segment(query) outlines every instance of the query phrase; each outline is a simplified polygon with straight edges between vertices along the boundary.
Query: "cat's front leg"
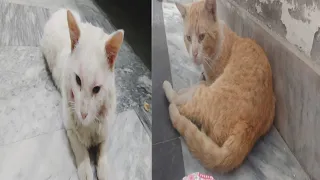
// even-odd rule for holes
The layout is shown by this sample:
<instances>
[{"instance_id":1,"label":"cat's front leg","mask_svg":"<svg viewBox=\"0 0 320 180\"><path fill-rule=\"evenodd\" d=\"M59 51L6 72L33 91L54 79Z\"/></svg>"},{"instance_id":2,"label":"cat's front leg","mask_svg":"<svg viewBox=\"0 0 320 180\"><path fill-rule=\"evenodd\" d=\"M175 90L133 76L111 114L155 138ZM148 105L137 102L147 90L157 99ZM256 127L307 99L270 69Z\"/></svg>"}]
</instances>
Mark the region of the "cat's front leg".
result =
<instances>
[{"instance_id":1,"label":"cat's front leg","mask_svg":"<svg viewBox=\"0 0 320 180\"><path fill-rule=\"evenodd\" d=\"M177 95L177 94L173 89L171 83L167 81L164 81L163 84L163 88L166 96L169 102L172 103L174 99Z\"/></svg>"},{"instance_id":2,"label":"cat's front leg","mask_svg":"<svg viewBox=\"0 0 320 180\"><path fill-rule=\"evenodd\" d=\"M98 146L97 163L97 176L99 180L107 180L107 176L108 170L107 165L107 144L105 141L101 143Z\"/></svg>"},{"instance_id":3,"label":"cat's front leg","mask_svg":"<svg viewBox=\"0 0 320 180\"><path fill-rule=\"evenodd\" d=\"M194 93L197 89L199 87L206 84L204 83L206 82L201 82L198 84L194 85L189 88L186 88L181 90L177 93L173 90L172 86L168 81L164 81L163 86L164 91L169 102L178 105L182 105L188 102L189 101L191 101Z\"/></svg>"},{"instance_id":4,"label":"cat's front leg","mask_svg":"<svg viewBox=\"0 0 320 180\"><path fill-rule=\"evenodd\" d=\"M67 134L73 151L76 161L76 163L78 174L80 180L93 180L93 174L90 162L90 159L88 151L86 147L79 141L77 136L76 135L73 131L74 130L67 130Z\"/></svg>"}]
</instances>

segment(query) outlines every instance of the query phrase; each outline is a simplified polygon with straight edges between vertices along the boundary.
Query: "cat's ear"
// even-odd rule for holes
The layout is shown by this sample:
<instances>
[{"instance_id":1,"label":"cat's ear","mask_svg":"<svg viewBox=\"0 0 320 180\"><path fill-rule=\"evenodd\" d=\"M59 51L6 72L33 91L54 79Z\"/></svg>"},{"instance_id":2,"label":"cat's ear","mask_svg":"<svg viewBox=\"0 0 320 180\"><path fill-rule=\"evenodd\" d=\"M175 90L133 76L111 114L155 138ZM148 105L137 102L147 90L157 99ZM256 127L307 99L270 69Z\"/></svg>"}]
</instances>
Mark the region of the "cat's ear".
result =
<instances>
[{"instance_id":1,"label":"cat's ear","mask_svg":"<svg viewBox=\"0 0 320 180\"><path fill-rule=\"evenodd\" d=\"M71 43L71 50L73 51L75 47L76 44L78 43L80 35L80 30L75 19L73 15L70 11L71 10L67 10L67 19L69 30L70 37Z\"/></svg>"},{"instance_id":2,"label":"cat's ear","mask_svg":"<svg viewBox=\"0 0 320 180\"><path fill-rule=\"evenodd\" d=\"M124 36L124 31L122 30L118 30L110 34L110 36L105 45L105 49L107 57L107 61L110 68L111 69L115 68L114 67L115 61L117 57L119 51L123 42Z\"/></svg>"},{"instance_id":3,"label":"cat's ear","mask_svg":"<svg viewBox=\"0 0 320 180\"><path fill-rule=\"evenodd\" d=\"M186 7L186 6L177 2L175 4L180 13L183 19L184 18L185 18L187 12Z\"/></svg>"},{"instance_id":4,"label":"cat's ear","mask_svg":"<svg viewBox=\"0 0 320 180\"><path fill-rule=\"evenodd\" d=\"M217 7L216 0L205 0L205 2L204 7L206 11L209 15L211 17L216 21Z\"/></svg>"}]
</instances>

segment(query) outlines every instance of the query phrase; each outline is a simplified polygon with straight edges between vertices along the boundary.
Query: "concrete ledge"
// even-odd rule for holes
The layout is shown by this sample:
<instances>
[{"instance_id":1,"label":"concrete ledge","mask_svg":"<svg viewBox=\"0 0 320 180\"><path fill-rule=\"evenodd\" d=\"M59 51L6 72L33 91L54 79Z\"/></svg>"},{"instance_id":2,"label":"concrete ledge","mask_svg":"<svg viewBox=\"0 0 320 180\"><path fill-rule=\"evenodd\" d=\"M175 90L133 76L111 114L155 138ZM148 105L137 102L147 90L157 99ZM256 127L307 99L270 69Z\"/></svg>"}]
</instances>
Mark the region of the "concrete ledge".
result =
<instances>
[{"instance_id":1,"label":"concrete ledge","mask_svg":"<svg viewBox=\"0 0 320 180\"><path fill-rule=\"evenodd\" d=\"M163 16L162 3L158 1L153 0L152 13L153 11L152 28L152 70L152 93L157 95L153 97L152 106L153 107L152 118L152 180L180 180L185 176L182 151L179 135L172 126L169 117L168 107L169 105L164 93L162 86L163 81L166 80L171 81L171 71L168 52Z\"/></svg>"}]
</instances>

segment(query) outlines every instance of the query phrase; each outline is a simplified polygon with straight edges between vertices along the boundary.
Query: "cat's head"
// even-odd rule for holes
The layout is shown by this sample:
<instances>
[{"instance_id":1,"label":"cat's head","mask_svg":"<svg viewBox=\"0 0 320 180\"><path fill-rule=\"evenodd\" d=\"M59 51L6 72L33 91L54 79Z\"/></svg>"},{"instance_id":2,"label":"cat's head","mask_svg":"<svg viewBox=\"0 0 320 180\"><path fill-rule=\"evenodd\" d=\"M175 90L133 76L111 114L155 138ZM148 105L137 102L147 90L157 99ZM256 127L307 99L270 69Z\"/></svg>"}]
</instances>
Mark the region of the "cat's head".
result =
<instances>
[{"instance_id":1,"label":"cat's head","mask_svg":"<svg viewBox=\"0 0 320 180\"><path fill-rule=\"evenodd\" d=\"M220 30L218 21L217 16L217 9L216 0L203 0L205 1L200 1L189 4L185 4L175 3L183 19L184 25L184 41L187 49L195 64L199 65L203 63L211 57L216 53L219 42L221 40L220 35Z\"/></svg>"},{"instance_id":2,"label":"cat's head","mask_svg":"<svg viewBox=\"0 0 320 180\"><path fill-rule=\"evenodd\" d=\"M108 113L108 109L115 99L115 86L114 67L117 56L123 41L124 31L120 30L116 31L109 35L108 35L101 29L89 24L79 24L70 11L67 11L67 18L71 43L71 53L68 59L68 70L66 75L67 77L66 83L68 100L77 118L82 124L87 125L101 117L105 116Z\"/></svg>"}]
</instances>

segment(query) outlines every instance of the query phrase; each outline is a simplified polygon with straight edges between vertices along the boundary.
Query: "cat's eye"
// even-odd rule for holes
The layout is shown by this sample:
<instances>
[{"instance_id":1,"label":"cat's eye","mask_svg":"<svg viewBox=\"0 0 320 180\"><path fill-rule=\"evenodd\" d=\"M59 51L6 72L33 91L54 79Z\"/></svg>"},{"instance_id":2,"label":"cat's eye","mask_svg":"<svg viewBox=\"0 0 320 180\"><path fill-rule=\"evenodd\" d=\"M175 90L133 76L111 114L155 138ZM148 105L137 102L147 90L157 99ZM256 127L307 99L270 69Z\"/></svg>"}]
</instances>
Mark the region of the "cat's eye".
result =
<instances>
[{"instance_id":1,"label":"cat's eye","mask_svg":"<svg viewBox=\"0 0 320 180\"><path fill-rule=\"evenodd\" d=\"M93 94L95 94L99 93L100 89L100 86L97 86L92 89Z\"/></svg>"},{"instance_id":2,"label":"cat's eye","mask_svg":"<svg viewBox=\"0 0 320 180\"><path fill-rule=\"evenodd\" d=\"M201 34L200 34L198 38L199 42L203 41L203 40L205 36L205 34L203 33Z\"/></svg>"},{"instance_id":3,"label":"cat's eye","mask_svg":"<svg viewBox=\"0 0 320 180\"><path fill-rule=\"evenodd\" d=\"M186 37L189 42L191 41L191 36L187 35Z\"/></svg>"},{"instance_id":4,"label":"cat's eye","mask_svg":"<svg viewBox=\"0 0 320 180\"><path fill-rule=\"evenodd\" d=\"M81 87L81 81L78 75L76 75L76 80L77 84Z\"/></svg>"}]
</instances>

